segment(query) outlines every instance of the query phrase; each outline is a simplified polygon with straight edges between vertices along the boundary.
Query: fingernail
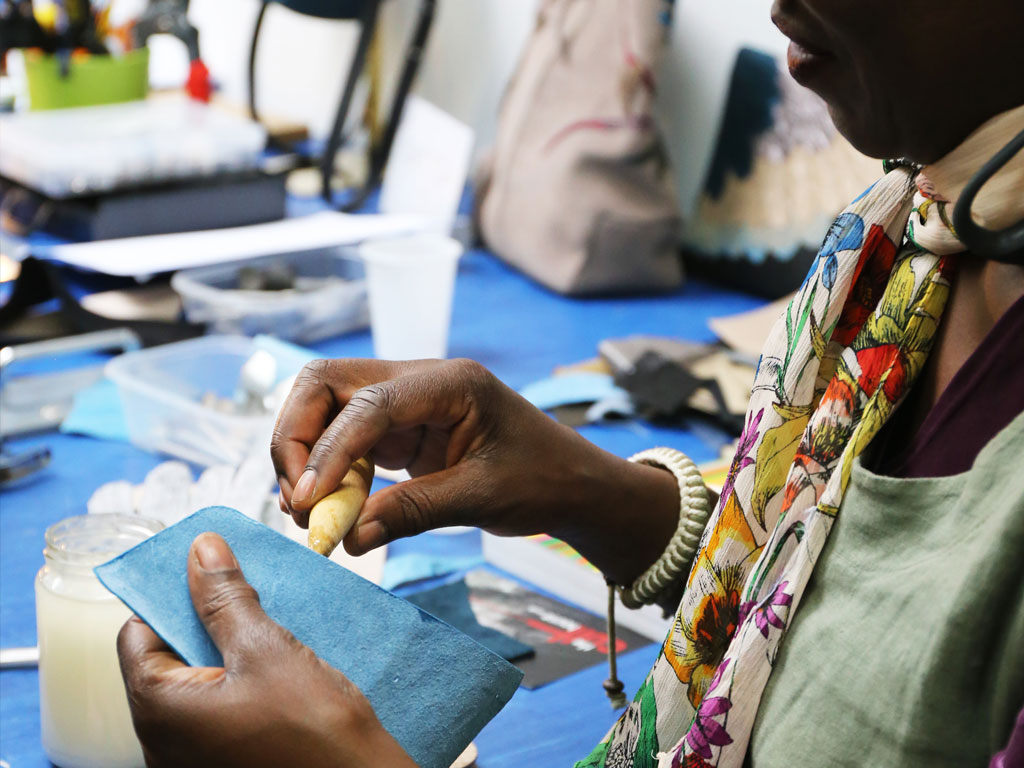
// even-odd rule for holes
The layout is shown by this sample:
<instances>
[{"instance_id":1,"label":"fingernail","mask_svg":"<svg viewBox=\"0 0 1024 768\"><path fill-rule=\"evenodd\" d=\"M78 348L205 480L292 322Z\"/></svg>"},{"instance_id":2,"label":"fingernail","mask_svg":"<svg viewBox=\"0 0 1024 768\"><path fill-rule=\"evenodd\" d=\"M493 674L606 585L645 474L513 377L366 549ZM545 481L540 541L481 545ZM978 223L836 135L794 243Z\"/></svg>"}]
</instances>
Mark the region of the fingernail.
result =
<instances>
[{"instance_id":1,"label":"fingernail","mask_svg":"<svg viewBox=\"0 0 1024 768\"><path fill-rule=\"evenodd\" d=\"M218 535L211 533L205 533L197 537L193 544L200 567L207 571L220 571L238 568L236 559L225 541Z\"/></svg>"},{"instance_id":2,"label":"fingernail","mask_svg":"<svg viewBox=\"0 0 1024 768\"><path fill-rule=\"evenodd\" d=\"M293 491L292 498L292 503L302 503L311 499L316 491L317 477L316 471L312 469L306 469L297 482Z\"/></svg>"},{"instance_id":3,"label":"fingernail","mask_svg":"<svg viewBox=\"0 0 1024 768\"><path fill-rule=\"evenodd\" d=\"M356 532L356 543L360 551L367 552L380 546L386 543L387 539L387 530L384 524L375 520L366 523L357 527Z\"/></svg>"},{"instance_id":4,"label":"fingernail","mask_svg":"<svg viewBox=\"0 0 1024 768\"><path fill-rule=\"evenodd\" d=\"M282 490L279 490L278 499L280 509L282 513L287 514L291 514L289 509Z\"/></svg>"}]
</instances>

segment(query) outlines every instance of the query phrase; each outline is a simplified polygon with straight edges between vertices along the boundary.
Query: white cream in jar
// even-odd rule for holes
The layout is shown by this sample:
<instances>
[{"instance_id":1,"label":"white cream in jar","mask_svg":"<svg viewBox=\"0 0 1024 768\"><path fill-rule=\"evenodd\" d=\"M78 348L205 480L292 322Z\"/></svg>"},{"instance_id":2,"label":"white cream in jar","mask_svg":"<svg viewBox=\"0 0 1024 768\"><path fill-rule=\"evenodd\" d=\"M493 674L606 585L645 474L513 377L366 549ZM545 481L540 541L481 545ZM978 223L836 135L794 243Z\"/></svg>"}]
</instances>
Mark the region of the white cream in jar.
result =
<instances>
[{"instance_id":1,"label":"white cream in jar","mask_svg":"<svg viewBox=\"0 0 1024 768\"><path fill-rule=\"evenodd\" d=\"M126 515L98 514L68 518L46 530L45 564L37 575L35 588L39 662L40 705L42 745L49 759L63 768L144 768L143 755L132 726L116 650L116 636L131 612L102 585L91 570L163 528L160 522Z\"/></svg>"}]
</instances>

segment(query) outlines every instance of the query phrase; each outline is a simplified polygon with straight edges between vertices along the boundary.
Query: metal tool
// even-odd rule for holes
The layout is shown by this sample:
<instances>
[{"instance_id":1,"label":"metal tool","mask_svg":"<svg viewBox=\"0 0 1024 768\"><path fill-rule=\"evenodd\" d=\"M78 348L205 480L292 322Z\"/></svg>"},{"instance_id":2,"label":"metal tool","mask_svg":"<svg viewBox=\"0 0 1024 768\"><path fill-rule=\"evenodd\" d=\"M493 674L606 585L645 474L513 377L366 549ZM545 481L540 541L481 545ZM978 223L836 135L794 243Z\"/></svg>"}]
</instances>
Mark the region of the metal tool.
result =
<instances>
[{"instance_id":1,"label":"metal tool","mask_svg":"<svg viewBox=\"0 0 1024 768\"><path fill-rule=\"evenodd\" d=\"M9 669L34 668L38 666L39 660L39 647L13 647L0 649L0 669Z\"/></svg>"},{"instance_id":2,"label":"metal tool","mask_svg":"<svg viewBox=\"0 0 1024 768\"><path fill-rule=\"evenodd\" d=\"M21 452L16 454L12 454L0 449L0 487L7 485L30 475L42 469L49 464L51 457L50 449L43 447Z\"/></svg>"},{"instance_id":3,"label":"metal tool","mask_svg":"<svg viewBox=\"0 0 1024 768\"><path fill-rule=\"evenodd\" d=\"M77 392L101 379L103 375L103 366L90 366L47 374L29 375L12 378L10 372L11 366L20 361L44 357L52 358L75 353L115 349L122 352L141 348L140 338L127 327L107 330L50 340L0 348L0 440L27 434L49 431L58 427L70 410Z\"/></svg>"}]
</instances>

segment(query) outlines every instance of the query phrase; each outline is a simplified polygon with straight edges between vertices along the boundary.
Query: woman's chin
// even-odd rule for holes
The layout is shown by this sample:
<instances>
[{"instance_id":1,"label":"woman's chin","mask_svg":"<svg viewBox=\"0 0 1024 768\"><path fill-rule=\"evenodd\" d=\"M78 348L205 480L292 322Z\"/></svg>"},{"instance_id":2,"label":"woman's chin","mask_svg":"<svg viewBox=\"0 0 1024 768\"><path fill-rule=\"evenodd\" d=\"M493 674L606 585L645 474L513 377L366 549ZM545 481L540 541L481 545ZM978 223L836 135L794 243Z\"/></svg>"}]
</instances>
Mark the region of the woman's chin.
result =
<instances>
[{"instance_id":1,"label":"woman's chin","mask_svg":"<svg viewBox=\"0 0 1024 768\"><path fill-rule=\"evenodd\" d=\"M832 100L820 93L827 103L830 115L837 130L856 150L869 157L884 159L899 157L906 153L899 149L900 141L895 132L887 131L885 121L870 118L872 112L867 109L863 101L856 104L850 104L845 101Z\"/></svg>"}]
</instances>

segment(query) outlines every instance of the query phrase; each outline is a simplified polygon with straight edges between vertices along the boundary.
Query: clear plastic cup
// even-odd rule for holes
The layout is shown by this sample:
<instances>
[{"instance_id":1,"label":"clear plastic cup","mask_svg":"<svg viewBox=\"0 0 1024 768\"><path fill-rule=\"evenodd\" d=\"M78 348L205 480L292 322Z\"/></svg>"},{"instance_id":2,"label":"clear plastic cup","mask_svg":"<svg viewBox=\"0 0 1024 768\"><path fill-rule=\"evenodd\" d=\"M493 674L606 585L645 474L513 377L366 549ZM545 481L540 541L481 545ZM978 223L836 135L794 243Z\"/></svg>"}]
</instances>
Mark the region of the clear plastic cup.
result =
<instances>
[{"instance_id":1,"label":"clear plastic cup","mask_svg":"<svg viewBox=\"0 0 1024 768\"><path fill-rule=\"evenodd\" d=\"M458 260L464 248L456 239L437 234L424 233L405 237L370 241L360 245L359 252L365 265L374 353L378 359L401 360L446 357L454 287Z\"/></svg>"}]
</instances>

